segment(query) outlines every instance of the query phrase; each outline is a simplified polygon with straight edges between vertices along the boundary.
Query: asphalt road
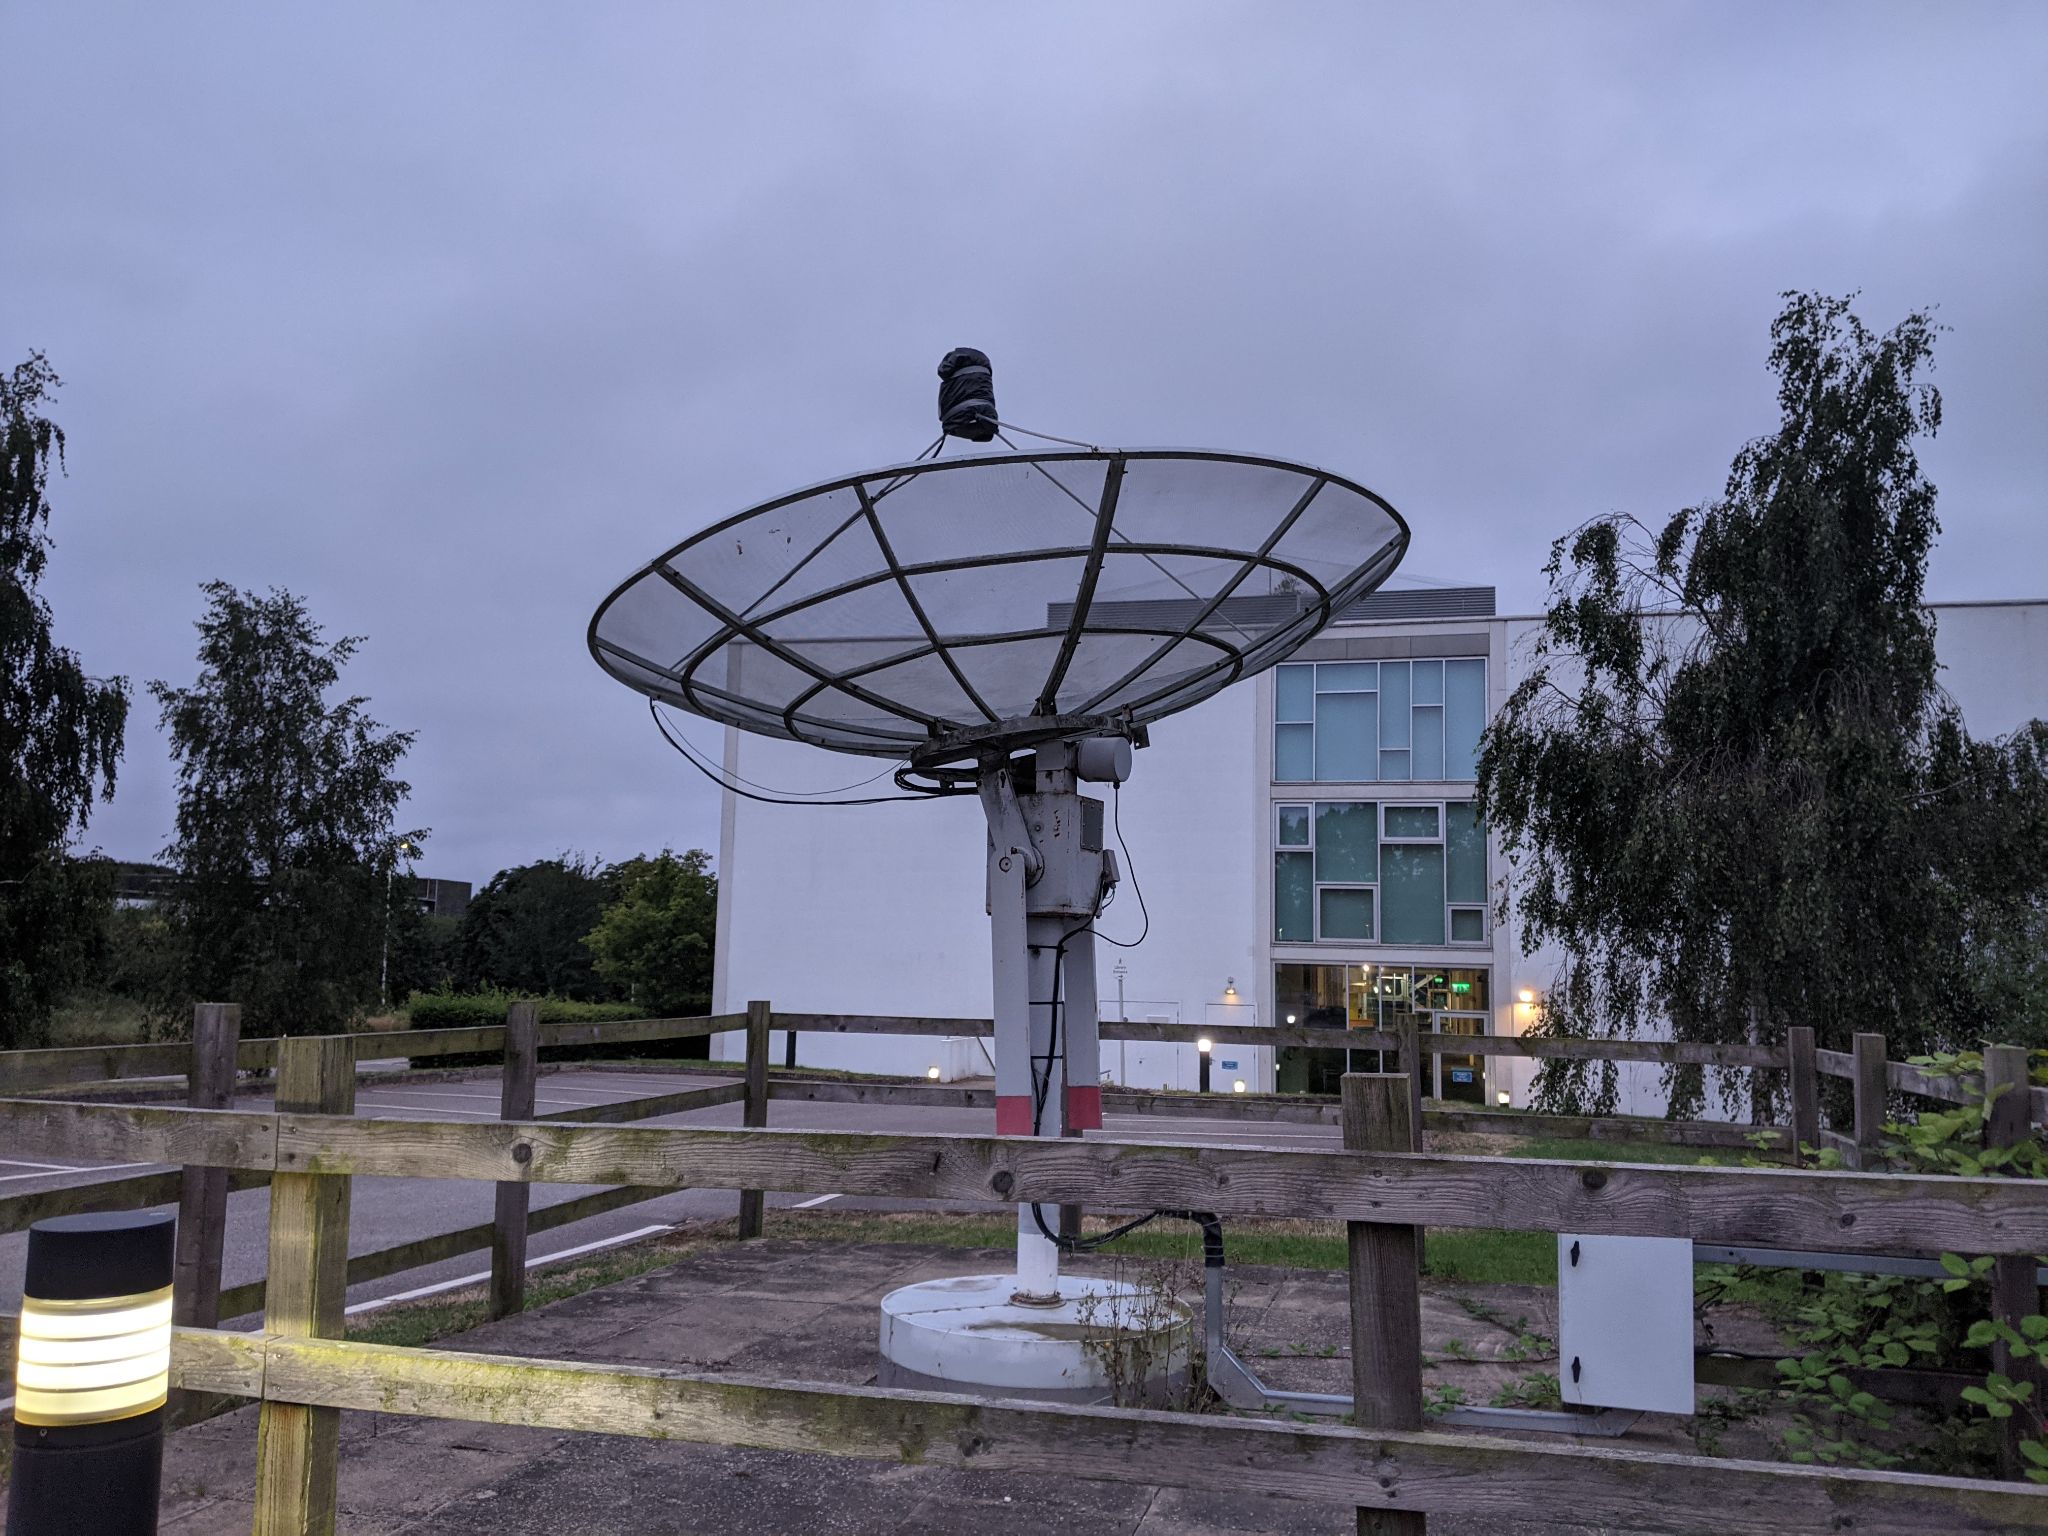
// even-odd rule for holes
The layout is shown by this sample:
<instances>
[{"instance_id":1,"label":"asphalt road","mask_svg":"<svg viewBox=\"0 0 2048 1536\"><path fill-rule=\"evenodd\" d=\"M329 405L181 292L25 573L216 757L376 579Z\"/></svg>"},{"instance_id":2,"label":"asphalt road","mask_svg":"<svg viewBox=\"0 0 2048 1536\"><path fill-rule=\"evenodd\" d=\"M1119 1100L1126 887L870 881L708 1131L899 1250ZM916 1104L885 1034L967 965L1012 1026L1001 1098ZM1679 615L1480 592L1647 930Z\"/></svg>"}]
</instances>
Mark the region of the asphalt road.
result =
<instances>
[{"instance_id":1,"label":"asphalt road","mask_svg":"<svg viewBox=\"0 0 2048 1536\"><path fill-rule=\"evenodd\" d=\"M350 1252L363 1253L491 1220L494 1186L476 1181L358 1177L351 1193ZM682 1190L533 1236L528 1261L534 1265L626 1241L678 1224L736 1215L737 1191ZM993 1115L985 1110L832 1104L777 1100L771 1105L770 1124L792 1128L875 1132L991 1134ZM375 1119L498 1118L499 1090L494 1076L419 1083L366 1081L358 1088L357 1115ZM1336 1127L1112 1115L1100 1136L1120 1140L1170 1139L1310 1147L1338 1145ZM662 1094L729 1079L692 1075L572 1069L545 1073L537 1084L537 1113ZM254 1189L229 1195L222 1284L232 1286L261 1278L266 1268L268 1190ZM482 1251L350 1288L351 1312L472 1282L488 1273L488 1253ZM84 1182L83 1175L134 1174L160 1165L82 1165L9 1150L0 1153L0 1196ZM770 1207L932 1208L933 1202L844 1197L831 1190L769 1194ZM17 1310L20 1299L26 1235L0 1235L0 1310ZM742 1108L734 1104L634 1124L738 1127ZM591 1192L597 1186L533 1185L535 1209ZM268 1109L265 1094L238 1097L238 1107Z\"/></svg>"}]
</instances>

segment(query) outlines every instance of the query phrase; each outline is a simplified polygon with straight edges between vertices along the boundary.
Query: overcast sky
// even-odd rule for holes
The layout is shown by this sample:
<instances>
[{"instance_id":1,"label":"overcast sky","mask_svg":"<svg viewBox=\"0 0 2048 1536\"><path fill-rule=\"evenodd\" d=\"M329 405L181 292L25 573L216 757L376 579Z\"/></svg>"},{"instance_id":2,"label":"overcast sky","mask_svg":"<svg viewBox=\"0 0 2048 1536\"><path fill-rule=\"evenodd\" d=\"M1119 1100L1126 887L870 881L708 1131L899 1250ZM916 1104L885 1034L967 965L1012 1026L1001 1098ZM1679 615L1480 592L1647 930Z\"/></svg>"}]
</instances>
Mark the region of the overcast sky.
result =
<instances>
[{"instance_id":1,"label":"overcast sky","mask_svg":"<svg viewBox=\"0 0 2048 1536\"><path fill-rule=\"evenodd\" d=\"M172 827L172 773L145 681L190 681L202 581L291 588L332 631L369 637L348 679L386 723L417 731L409 819L435 829L422 872L482 882L501 866L575 849L606 857L717 842L716 792L656 738L641 700L598 673L583 639L595 603L638 563L702 525L780 490L912 455L934 435L935 362L955 344L991 352L1003 412L1026 425L1109 443L1236 447L1322 463L1386 494L1414 527L1409 574L1497 585L1505 612L1537 606L1547 542L1583 517L1619 508L1654 518L1718 492L1735 447L1772 423L1765 331L1783 288L1857 289L1874 325L1938 303L1947 427L1926 455L1946 523L1929 590L1946 600L2048 595L2048 5L1138 5L93 5L16 2L0 8L0 365L41 348L67 381L55 413L71 439L47 586L61 641L137 688L118 798L95 815L88 840L124 858L153 855Z\"/></svg>"}]
</instances>

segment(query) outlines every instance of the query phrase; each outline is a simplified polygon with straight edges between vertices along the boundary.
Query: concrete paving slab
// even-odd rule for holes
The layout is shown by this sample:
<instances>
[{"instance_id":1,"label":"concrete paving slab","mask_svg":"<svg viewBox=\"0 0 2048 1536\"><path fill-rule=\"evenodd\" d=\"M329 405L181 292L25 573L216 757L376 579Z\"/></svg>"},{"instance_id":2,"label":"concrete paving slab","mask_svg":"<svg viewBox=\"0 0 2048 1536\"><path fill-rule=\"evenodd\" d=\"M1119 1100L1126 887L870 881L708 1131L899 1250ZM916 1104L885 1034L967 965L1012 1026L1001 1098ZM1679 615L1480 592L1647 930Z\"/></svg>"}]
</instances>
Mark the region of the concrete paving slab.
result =
<instances>
[{"instance_id":1,"label":"concrete paving slab","mask_svg":"<svg viewBox=\"0 0 2048 1536\"><path fill-rule=\"evenodd\" d=\"M594 1536L791 1533L801 1536L921 1536L970 1531L982 1536L1112 1533L1116 1536L1321 1536L1355 1529L1352 1511L1256 1494L1194 1494L1179 1489L754 1451L366 1413L342 1415L341 1536ZM666 1268L446 1340L443 1347L530 1356L718 1370L796 1380L864 1384L875 1377L879 1295L909 1280L984 1271L1007 1256L883 1243L840 1247L778 1240L752 1243L710 1242ZM1249 1335L1255 1366L1277 1385L1338 1392L1349 1388L1347 1301L1342 1275L1236 1269L1238 1332ZM252 1407L172 1435L167 1452L163 1531L174 1536L242 1536L250 1527L257 1411ZM1464 1303L1449 1287L1429 1286L1424 1309L1430 1380L1466 1384L1468 1400L1485 1402L1498 1381L1527 1366L1497 1358L1519 1319L1547 1320L1547 1293L1470 1287ZM1433 1516L1431 1536L1623 1536L1547 1520L1555 1511L1531 1509L1528 1521L1475 1523ZM1683 1448L1681 1420L1671 1420L1630 1443ZM1446 1348L1458 1337L1491 1358L1455 1359ZM1120 1267L1105 1260L1075 1267L1109 1275Z\"/></svg>"}]
</instances>

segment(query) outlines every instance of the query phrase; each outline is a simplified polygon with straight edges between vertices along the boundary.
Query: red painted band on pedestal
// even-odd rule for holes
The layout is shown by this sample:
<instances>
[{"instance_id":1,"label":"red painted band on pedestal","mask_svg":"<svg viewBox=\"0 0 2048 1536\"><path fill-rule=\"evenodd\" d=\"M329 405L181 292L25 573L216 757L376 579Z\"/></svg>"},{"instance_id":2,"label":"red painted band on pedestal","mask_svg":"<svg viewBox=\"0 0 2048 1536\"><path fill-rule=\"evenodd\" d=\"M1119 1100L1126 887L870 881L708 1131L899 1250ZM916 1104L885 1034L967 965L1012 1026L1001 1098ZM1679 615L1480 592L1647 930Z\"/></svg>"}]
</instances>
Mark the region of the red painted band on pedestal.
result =
<instances>
[{"instance_id":1,"label":"red painted band on pedestal","mask_svg":"<svg viewBox=\"0 0 2048 1536\"><path fill-rule=\"evenodd\" d=\"M998 1095L996 1102L996 1134L1027 1136L1033 1134L1032 1097L1027 1095Z\"/></svg>"},{"instance_id":2,"label":"red painted band on pedestal","mask_svg":"<svg viewBox=\"0 0 2048 1536\"><path fill-rule=\"evenodd\" d=\"M1070 1086L1067 1090L1067 1129L1072 1130L1090 1130L1102 1128L1102 1094L1100 1086Z\"/></svg>"}]
</instances>

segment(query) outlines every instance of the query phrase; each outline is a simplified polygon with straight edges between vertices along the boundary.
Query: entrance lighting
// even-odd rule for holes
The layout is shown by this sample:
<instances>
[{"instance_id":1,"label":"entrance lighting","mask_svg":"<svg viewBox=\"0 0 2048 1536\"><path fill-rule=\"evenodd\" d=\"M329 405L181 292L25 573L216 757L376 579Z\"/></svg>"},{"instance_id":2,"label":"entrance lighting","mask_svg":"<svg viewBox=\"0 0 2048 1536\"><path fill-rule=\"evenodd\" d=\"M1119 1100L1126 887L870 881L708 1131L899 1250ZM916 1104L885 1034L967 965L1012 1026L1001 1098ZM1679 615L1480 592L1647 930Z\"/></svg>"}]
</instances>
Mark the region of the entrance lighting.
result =
<instances>
[{"instance_id":1,"label":"entrance lighting","mask_svg":"<svg viewBox=\"0 0 2048 1536\"><path fill-rule=\"evenodd\" d=\"M1199 1052L1206 1055L1212 1051L1213 1043L1211 1038L1205 1036L1198 1038L1197 1047Z\"/></svg>"}]
</instances>

